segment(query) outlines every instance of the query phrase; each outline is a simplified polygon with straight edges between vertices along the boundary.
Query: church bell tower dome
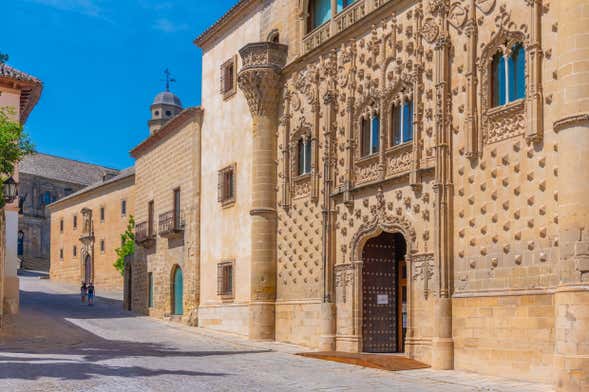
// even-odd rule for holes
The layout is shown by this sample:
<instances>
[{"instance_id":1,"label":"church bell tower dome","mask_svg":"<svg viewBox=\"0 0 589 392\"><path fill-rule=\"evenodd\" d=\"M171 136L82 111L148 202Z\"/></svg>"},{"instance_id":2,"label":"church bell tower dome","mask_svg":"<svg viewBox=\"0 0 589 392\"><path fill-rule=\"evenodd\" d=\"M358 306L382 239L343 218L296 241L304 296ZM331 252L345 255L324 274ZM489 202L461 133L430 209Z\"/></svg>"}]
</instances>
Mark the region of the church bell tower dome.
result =
<instances>
[{"instance_id":1,"label":"church bell tower dome","mask_svg":"<svg viewBox=\"0 0 589 392\"><path fill-rule=\"evenodd\" d=\"M166 70L166 91L161 92L156 95L150 108L151 112L151 118L148 123L150 134L156 132L166 123L182 111L183 107L180 99L173 93L169 91L169 83L175 80L169 77L169 71Z\"/></svg>"}]
</instances>

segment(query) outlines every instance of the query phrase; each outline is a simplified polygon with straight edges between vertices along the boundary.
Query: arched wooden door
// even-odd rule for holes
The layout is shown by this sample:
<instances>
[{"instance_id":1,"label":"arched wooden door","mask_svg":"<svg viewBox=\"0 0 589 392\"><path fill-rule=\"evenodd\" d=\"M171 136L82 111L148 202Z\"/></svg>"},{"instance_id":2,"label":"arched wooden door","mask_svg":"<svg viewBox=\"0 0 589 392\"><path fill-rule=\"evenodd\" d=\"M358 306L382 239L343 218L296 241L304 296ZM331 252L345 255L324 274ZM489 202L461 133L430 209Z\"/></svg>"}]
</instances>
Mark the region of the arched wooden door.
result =
<instances>
[{"instance_id":1,"label":"arched wooden door","mask_svg":"<svg viewBox=\"0 0 589 392\"><path fill-rule=\"evenodd\" d=\"M180 267L176 267L173 278L173 314L179 315L183 315L183 276L182 271Z\"/></svg>"},{"instance_id":2,"label":"arched wooden door","mask_svg":"<svg viewBox=\"0 0 589 392\"><path fill-rule=\"evenodd\" d=\"M87 284L91 282L92 276L92 264L90 255L86 255L84 263L84 280Z\"/></svg>"},{"instance_id":3,"label":"arched wooden door","mask_svg":"<svg viewBox=\"0 0 589 392\"><path fill-rule=\"evenodd\" d=\"M404 351L404 337L406 325L406 302L407 298L406 281L406 267L404 261L406 246L402 234L383 233L379 236L368 240L364 247L362 255L363 262L362 269L362 351L367 352L388 353Z\"/></svg>"}]
</instances>

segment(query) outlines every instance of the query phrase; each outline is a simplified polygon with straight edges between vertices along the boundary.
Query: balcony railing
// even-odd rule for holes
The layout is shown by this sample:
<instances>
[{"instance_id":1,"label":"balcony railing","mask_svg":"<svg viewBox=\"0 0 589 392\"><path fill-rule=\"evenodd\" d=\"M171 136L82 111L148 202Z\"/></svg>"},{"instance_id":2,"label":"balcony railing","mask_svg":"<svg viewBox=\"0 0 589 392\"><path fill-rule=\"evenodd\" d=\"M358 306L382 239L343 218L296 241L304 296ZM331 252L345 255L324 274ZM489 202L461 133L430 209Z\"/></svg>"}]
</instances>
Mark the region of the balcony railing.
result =
<instances>
[{"instance_id":1,"label":"balcony railing","mask_svg":"<svg viewBox=\"0 0 589 392\"><path fill-rule=\"evenodd\" d=\"M160 236L169 236L183 232L184 228L184 220L182 214L178 214L173 211L169 211L159 215L159 232L158 230Z\"/></svg>"},{"instance_id":2,"label":"balcony railing","mask_svg":"<svg viewBox=\"0 0 589 392\"><path fill-rule=\"evenodd\" d=\"M155 241L155 234L150 232L148 222L142 222L135 225L135 239L136 243L140 244L147 247L151 245Z\"/></svg>"},{"instance_id":3,"label":"balcony railing","mask_svg":"<svg viewBox=\"0 0 589 392\"><path fill-rule=\"evenodd\" d=\"M306 53L316 48L333 36L345 30L360 20L373 11L381 7L392 0L358 0L348 7L347 7L336 16L307 34L303 39L303 51Z\"/></svg>"}]
</instances>

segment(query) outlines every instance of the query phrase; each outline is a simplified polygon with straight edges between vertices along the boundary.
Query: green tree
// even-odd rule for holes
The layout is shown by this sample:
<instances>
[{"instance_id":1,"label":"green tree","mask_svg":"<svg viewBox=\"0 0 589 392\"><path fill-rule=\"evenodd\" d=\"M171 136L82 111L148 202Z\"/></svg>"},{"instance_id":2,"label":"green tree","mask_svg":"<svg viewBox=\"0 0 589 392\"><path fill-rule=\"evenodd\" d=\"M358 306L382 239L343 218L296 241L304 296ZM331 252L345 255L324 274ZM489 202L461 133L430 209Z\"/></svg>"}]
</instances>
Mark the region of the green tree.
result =
<instances>
[{"instance_id":1,"label":"green tree","mask_svg":"<svg viewBox=\"0 0 589 392\"><path fill-rule=\"evenodd\" d=\"M14 116L14 110L9 108L0 108L0 182L2 183L12 175L17 164L24 156L33 152L33 146L28 136L24 131L23 126L10 118ZM0 208L4 203L4 199L0 196Z\"/></svg>"},{"instance_id":2,"label":"green tree","mask_svg":"<svg viewBox=\"0 0 589 392\"><path fill-rule=\"evenodd\" d=\"M121 247L115 250L118 257L113 265L121 274L124 277L125 261L126 257L134 254L135 250L135 237L134 230L135 224L133 216L131 215L125 232L121 236Z\"/></svg>"}]
</instances>

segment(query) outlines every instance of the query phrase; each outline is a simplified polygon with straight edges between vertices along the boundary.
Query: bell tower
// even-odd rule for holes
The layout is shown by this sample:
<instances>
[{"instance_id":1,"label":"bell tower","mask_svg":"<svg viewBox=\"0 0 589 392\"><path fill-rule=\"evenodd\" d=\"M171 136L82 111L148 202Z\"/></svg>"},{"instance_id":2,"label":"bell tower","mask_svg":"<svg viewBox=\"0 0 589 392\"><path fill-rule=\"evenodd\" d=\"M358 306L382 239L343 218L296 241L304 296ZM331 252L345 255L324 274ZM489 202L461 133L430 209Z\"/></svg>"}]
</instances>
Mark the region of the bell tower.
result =
<instances>
[{"instance_id":1,"label":"bell tower","mask_svg":"<svg viewBox=\"0 0 589 392\"><path fill-rule=\"evenodd\" d=\"M170 84L176 81L171 76L170 72L167 68L164 72L166 79L166 90L157 94L150 108L151 114L151 118L148 123L150 134L157 132L163 125L182 111L182 104L179 98L174 94L170 92Z\"/></svg>"}]
</instances>

